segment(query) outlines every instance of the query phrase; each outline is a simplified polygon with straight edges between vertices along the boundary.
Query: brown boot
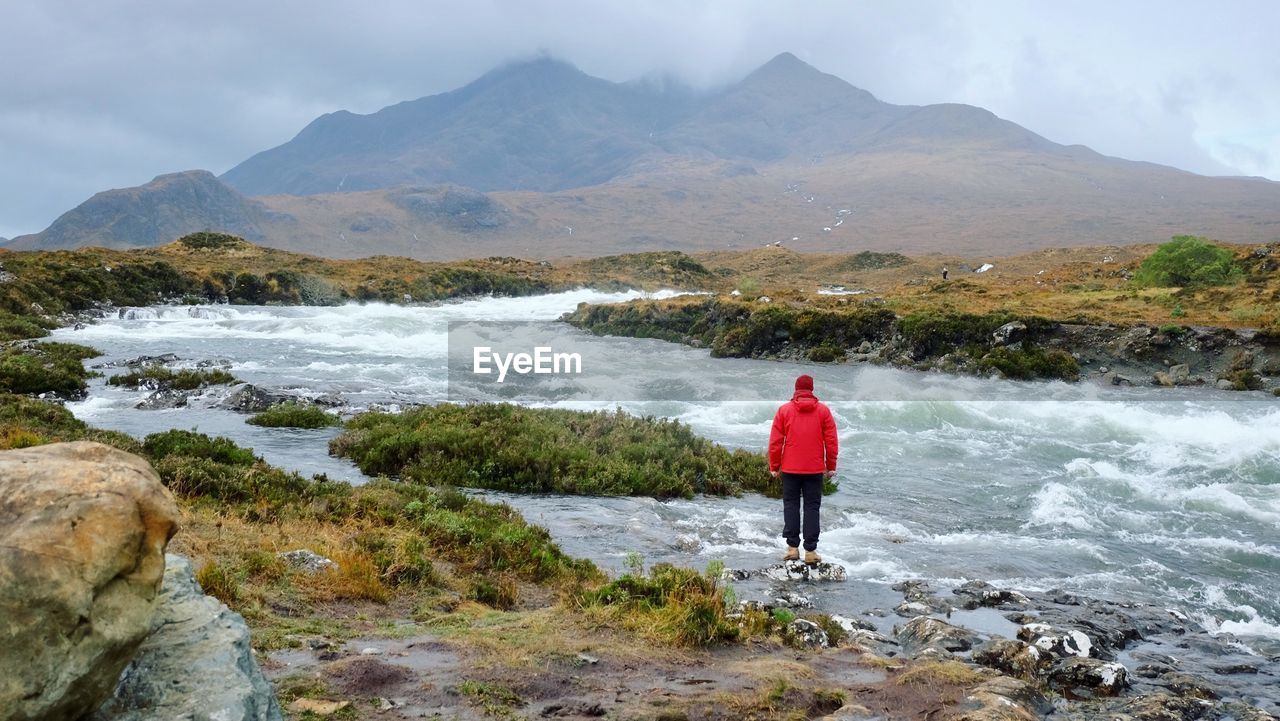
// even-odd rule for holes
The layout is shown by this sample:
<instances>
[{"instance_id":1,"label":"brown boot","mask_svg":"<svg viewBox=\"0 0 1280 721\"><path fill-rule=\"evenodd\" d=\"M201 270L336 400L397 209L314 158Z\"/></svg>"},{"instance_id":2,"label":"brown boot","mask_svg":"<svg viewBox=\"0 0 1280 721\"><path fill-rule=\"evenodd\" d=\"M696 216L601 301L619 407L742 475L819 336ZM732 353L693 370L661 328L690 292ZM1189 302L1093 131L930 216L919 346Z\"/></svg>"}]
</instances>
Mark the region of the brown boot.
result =
<instances>
[{"instance_id":1,"label":"brown boot","mask_svg":"<svg viewBox=\"0 0 1280 721\"><path fill-rule=\"evenodd\" d=\"M821 562L822 558L814 551L805 551L804 563L808 565L815 565Z\"/></svg>"},{"instance_id":2,"label":"brown boot","mask_svg":"<svg viewBox=\"0 0 1280 721\"><path fill-rule=\"evenodd\" d=\"M788 549L782 560L785 562L792 561L796 561L800 560L799 547L788 546Z\"/></svg>"}]
</instances>

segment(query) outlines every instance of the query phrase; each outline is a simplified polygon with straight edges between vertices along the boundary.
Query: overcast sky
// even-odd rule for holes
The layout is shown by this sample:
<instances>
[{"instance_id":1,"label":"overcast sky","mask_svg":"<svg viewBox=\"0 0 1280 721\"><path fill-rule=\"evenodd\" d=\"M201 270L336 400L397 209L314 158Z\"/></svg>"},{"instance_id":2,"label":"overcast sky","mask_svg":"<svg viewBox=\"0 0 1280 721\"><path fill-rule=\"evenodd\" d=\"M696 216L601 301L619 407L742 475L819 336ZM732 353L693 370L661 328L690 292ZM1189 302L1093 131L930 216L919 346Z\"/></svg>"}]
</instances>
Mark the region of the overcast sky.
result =
<instances>
[{"instance_id":1,"label":"overcast sky","mask_svg":"<svg viewBox=\"0 0 1280 721\"><path fill-rule=\"evenodd\" d=\"M1107 154L1168 164L1201 173L1261 175L1280 180L1280 3L1273 0L1128 2L987 0L920 2L815 1L505 0L328 2L324 0L112 0L0 0L0 237L34 232L99 190L142 184L161 173L202 167L220 174L254 153L286 141L318 114L343 109L367 114L391 103L454 89L502 62L544 52L571 62L590 74L621 82L650 73L669 73L709 89L735 80L783 50L894 103L964 102L984 107L1057 142L1085 144Z\"/></svg>"}]
</instances>

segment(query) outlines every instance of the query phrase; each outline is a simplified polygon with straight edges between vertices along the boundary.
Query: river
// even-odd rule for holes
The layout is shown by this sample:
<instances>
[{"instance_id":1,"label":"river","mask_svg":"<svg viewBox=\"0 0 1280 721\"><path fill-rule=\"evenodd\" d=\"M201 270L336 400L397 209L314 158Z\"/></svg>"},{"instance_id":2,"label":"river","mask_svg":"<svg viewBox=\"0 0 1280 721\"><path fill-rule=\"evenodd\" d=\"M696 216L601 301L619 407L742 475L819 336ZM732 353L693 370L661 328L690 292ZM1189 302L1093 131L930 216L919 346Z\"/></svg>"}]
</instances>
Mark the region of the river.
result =
<instances>
[{"instance_id":1,"label":"river","mask_svg":"<svg viewBox=\"0 0 1280 721\"><path fill-rule=\"evenodd\" d=\"M566 401L571 407L620 407L630 412L679 418L704 436L729 446L762 449L774 410L801 371L815 375L818 395L830 401L841 431L840 490L824 502L821 553L867 583L838 584L817 599L822 610L851 612L889 600L888 585L905 578L926 578L943 587L973 578L1023 590L1058 588L1095 597L1144 601L1182 609L1215 633L1232 635L1254 652L1280 656L1280 403L1209 390L1113 389L1088 384L1022 383L921 373L871 366L837 366L710 358L707 351L654 340L598 338L558 323L556 342L590 348L608 363L595 365L593 382L615 392L609 402ZM550 321L582 302L611 302L639 295L580 290L521 299L488 298L432 306L252 307L212 306L133 309L83 328L58 330L54 339L89 344L106 353L91 364L172 352L188 363L221 359L241 379L261 386L337 394L355 408L439 402L449 395L445 345L448 321ZM755 496L670 501L486 494L508 502L551 531L566 551L617 570L632 551L648 562L667 561L700 567L717 558L732 567L760 567L780 554L780 502ZM112 387L96 379L87 400L69 405L78 418L139 436L175 427L228 436L280 466L359 483L366 479L348 462L326 456L326 444L337 430L263 429L245 424L243 415L212 407L224 388L179 410L145 411L132 408L145 394Z\"/></svg>"}]
</instances>

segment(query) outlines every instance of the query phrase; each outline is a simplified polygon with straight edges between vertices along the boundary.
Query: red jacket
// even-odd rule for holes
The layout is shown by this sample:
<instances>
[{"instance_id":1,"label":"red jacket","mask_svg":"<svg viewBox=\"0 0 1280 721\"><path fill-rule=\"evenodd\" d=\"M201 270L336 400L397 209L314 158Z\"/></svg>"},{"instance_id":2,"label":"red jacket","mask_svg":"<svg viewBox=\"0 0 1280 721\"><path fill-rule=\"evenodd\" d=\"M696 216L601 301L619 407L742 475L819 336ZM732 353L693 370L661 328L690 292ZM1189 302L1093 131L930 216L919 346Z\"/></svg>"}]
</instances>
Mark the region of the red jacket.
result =
<instances>
[{"instance_id":1,"label":"red jacket","mask_svg":"<svg viewBox=\"0 0 1280 721\"><path fill-rule=\"evenodd\" d=\"M769 470L799 474L817 473L836 470L838 451L838 438L835 424L831 411L809 391L796 391L791 401L783 405L778 409L773 422L769 445Z\"/></svg>"}]
</instances>

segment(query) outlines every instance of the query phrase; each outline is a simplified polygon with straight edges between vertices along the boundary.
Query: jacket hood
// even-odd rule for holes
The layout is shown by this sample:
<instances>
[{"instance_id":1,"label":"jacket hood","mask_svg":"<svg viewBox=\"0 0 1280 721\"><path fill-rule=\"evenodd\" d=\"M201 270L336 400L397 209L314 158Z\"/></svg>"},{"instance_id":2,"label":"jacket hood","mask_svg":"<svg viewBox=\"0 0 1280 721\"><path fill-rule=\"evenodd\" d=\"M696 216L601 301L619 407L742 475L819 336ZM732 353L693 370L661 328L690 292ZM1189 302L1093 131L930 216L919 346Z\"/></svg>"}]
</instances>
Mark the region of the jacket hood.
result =
<instances>
[{"instance_id":1,"label":"jacket hood","mask_svg":"<svg viewBox=\"0 0 1280 721\"><path fill-rule=\"evenodd\" d=\"M794 393L791 401L797 408L801 412L813 412L817 407L819 400L811 391L805 390L799 390Z\"/></svg>"}]
</instances>

